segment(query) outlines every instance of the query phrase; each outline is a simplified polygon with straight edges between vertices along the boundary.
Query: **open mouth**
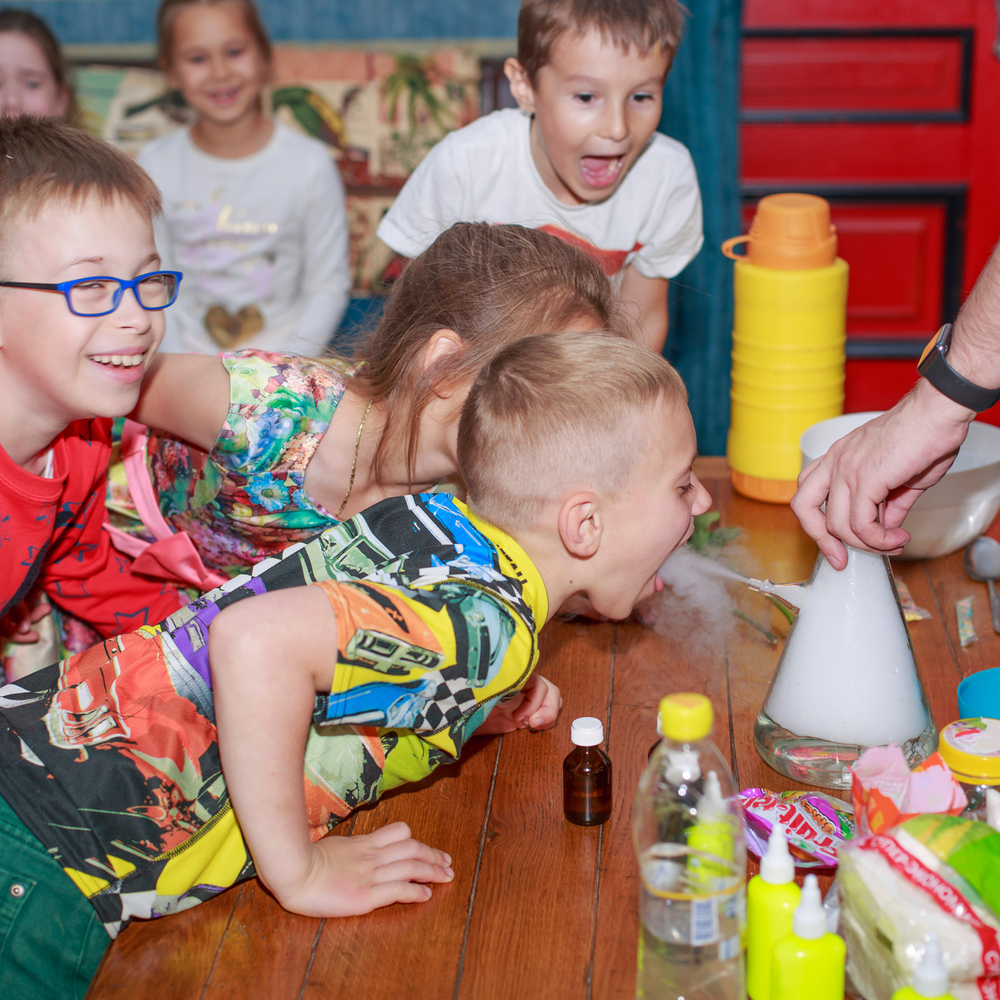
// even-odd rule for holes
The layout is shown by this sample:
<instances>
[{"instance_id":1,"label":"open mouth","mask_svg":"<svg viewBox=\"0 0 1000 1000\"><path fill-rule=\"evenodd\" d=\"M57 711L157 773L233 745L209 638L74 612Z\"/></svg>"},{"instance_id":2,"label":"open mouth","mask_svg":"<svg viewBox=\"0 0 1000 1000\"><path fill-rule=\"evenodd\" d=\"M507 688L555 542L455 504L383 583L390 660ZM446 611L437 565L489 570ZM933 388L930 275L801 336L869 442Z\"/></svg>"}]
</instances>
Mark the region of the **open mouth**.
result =
<instances>
[{"instance_id":1,"label":"open mouth","mask_svg":"<svg viewBox=\"0 0 1000 1000\"><path fill-rule=\"evenodd\" d=\"M234 102L239 94L241 88L235 87L222 90L209 92L208 97L215 103L223 105L230 104Z\"/></svg>"},{"instance_id":2,"label":"open mouth","mask_svg":"<svg viewBox=\"0 0 1000 1000\"><path fill-rule=\"evenodd\" d=\"M90 360L94 361L107 367L120 368L131 368L141 365L145 356L145 352L132 355L93 355L89 356Z\"/></svg>"},{"instance_id":3,"label":"open mouth","mask_svg":"<svg viewBox=\"0 0 1000 1000\"><path fill-rule=\"evenodd\" d=\"M610 186L616 182L621 172L625 157L621 155L615 156L585 156L581 158L580 170L585 183L594 188L602 188Z\"/></svg>"}]
</instances>

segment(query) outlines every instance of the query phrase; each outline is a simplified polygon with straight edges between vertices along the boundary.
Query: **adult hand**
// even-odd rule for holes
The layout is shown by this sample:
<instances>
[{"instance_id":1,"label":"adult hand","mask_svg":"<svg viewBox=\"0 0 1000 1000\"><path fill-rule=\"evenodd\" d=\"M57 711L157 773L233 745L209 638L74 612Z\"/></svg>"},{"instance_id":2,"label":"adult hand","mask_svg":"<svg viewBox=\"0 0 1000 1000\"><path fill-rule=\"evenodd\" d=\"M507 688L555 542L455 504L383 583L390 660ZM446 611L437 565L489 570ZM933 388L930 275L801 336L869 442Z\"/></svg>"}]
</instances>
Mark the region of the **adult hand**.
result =
<instances>
[{"instance_id":1,"label":"adult hand","mask_svg":"<svg viewBox=\"0 0 1000 1000\"><path fill-rule=\"evenodd\" d=\"M791 505L801 524L833 566L842 570L848 561L845 545L888 555L898 554L910 536L900 525L919 495L940 480L951 466L976 413L954 403L921 378L914 390L891 409L833 444L827 453L804 469L798 479L799 487Z\"/></svg>"}]
</instances>

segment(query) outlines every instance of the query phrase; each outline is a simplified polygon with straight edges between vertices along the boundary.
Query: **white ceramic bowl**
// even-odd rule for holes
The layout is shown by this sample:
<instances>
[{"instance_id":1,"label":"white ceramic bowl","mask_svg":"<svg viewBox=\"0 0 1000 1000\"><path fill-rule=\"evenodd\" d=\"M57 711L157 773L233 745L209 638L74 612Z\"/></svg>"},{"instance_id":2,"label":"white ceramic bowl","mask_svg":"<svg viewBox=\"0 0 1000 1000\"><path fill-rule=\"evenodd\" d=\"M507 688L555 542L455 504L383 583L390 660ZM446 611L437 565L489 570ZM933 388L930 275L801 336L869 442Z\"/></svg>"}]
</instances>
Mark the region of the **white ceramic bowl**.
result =
<instances>
[{"instance_id":1,"label":"white ceramic bowl","mask_svg":"<svg viewBox=\"0 0 1000 1000\"><path fill-rule=\"evenodd\" d=\"M931 558L954 552L985 531L1000 509L1000 428L977 421L971 424L969 432L952 467L940 482L923 493L917 500L904 521L904 527L911 535L911 540L905 547L901 557L910 559ZM878 415L880 411L847 414L820 422L807 429L800 438L803 467L825 453L834 442Z\"/></svg>"}]
</instances>

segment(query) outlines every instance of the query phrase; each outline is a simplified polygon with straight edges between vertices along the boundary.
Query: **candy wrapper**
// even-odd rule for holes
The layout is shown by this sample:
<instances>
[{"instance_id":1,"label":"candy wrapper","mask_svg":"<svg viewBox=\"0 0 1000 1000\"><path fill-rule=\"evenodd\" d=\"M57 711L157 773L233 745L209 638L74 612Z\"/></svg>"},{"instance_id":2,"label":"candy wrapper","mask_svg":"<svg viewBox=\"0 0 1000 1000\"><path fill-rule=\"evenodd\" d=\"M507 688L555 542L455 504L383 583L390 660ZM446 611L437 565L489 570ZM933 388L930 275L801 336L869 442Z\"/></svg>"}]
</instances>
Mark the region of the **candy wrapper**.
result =
<instances>
[{"instance_id":1,"label":"candy wrapper","mask_svg":"<svg viewBox=\"0 0 1000 1000\"><path fill-rule=\"evenodd\" d=\"M901 606L904 613L905 620L908 622L923 620L927 620L932 617L930 612L916 605L906 583L897 577L894 577L894 580Z\"/></svg>"},{"instance_id":2,"label":"candy wrapper","mask_svg":"<svg viewBox=\"0 0 1000 1000\"><path fill-rule=\"evenodd\" d=\"M957 815L964 811L968 803L965 793L937 751L911 772L900 747L892 745L867 749L853 767L852 788L852 801L858 837L878 834L916 815L934 813Z\"/></svg>"},{"instance_id":3,"label":"candy wrapper","mask_svg":"<svg viewBox=\"0 0 1000 1000\"><path fill-rule=\"evenodd\" d=\"M766 852L768 838L775 824L779 824L783 829L797 868L804 869L836 867L838 849L854 834L854 818L845 802L820 792L790 791L779 793L757 788L743 790L740 796L746 816L747 849L759 857Z\"/></svg>"},{"instance_id":4,"label":"candy wrapper","mask_svg":"<svg viewBox=\"0 0 1000 1000\"><path fill-rule=\"evenodd\" d=\"M957 625L960 644L964 648L979 639L974 627L972 617L973 595L956 601Z\"/></svg>"}]
</instances>

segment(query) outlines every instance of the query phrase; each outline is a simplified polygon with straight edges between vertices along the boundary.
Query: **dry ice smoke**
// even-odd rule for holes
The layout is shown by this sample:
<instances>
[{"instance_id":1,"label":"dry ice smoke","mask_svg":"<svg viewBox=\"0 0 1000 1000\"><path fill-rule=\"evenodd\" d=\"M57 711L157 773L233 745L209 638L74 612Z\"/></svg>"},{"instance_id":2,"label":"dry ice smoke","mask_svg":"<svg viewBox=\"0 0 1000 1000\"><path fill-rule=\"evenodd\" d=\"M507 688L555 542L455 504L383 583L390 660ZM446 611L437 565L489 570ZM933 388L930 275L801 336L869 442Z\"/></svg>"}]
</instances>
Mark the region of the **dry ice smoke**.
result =
<instances>
[{"instance_id":1,"label":"dry ice smoke","mask_svg":"<svg viewBox=\"0 0 1000 1000\"><path fill-rule=\"evenodd\" d=\"M734 607L746 608L754 617L767 621L770 616L762 609L760 601L746 603L746 597L751 593L745 588L744 577L731 571L725 564L698 554L685 545L671 555L661 568L660 575L664 583L664 591L646 603L641 617L669 640L685 648L689 653L721 659L724 655L726 640L734 628L750 628L733 614ZM728 543L725 552L726 561L742 568L754 560L737 544Z\"/></svg>"}]
</instances>

